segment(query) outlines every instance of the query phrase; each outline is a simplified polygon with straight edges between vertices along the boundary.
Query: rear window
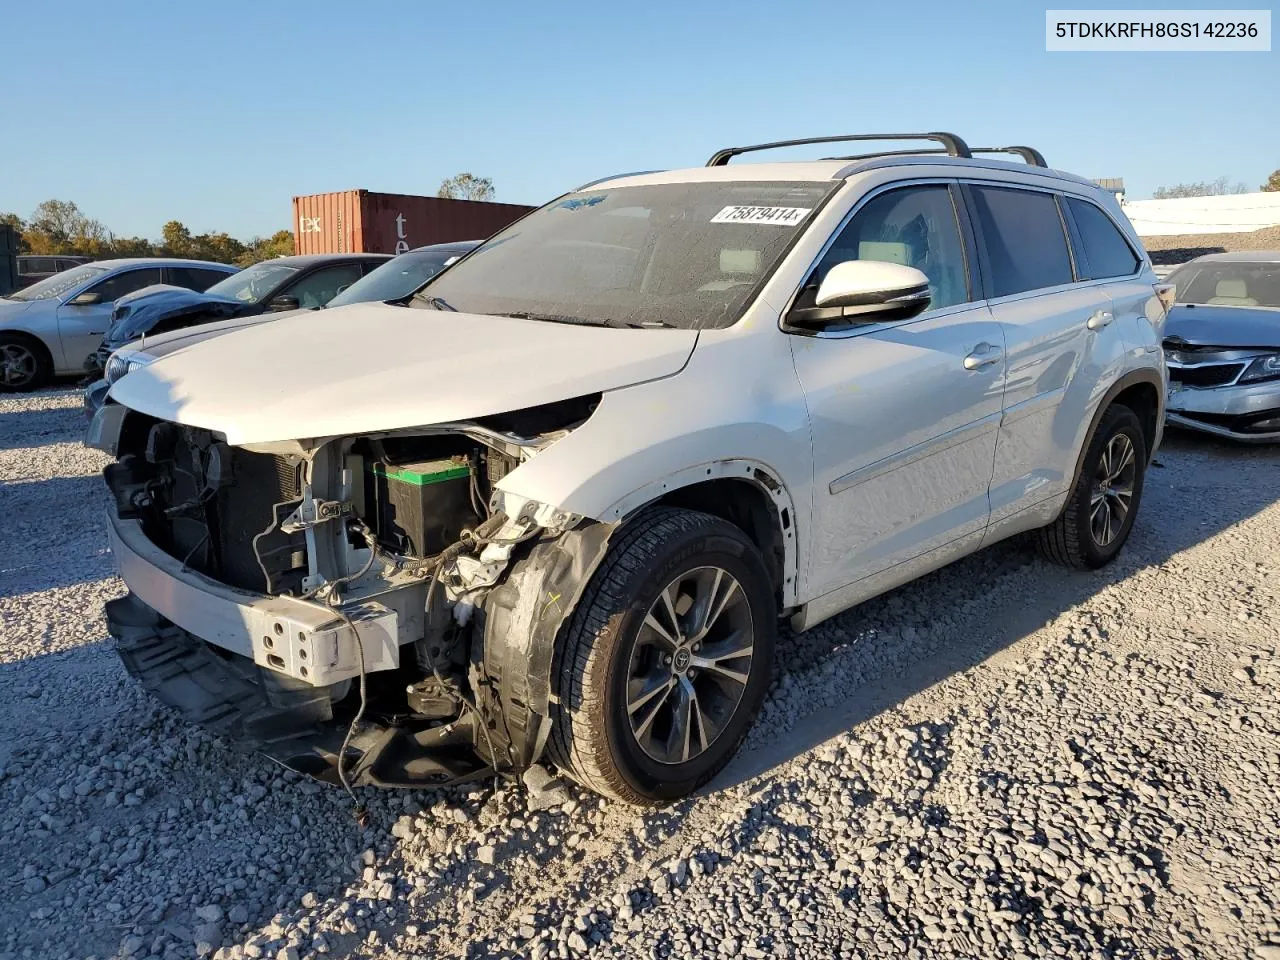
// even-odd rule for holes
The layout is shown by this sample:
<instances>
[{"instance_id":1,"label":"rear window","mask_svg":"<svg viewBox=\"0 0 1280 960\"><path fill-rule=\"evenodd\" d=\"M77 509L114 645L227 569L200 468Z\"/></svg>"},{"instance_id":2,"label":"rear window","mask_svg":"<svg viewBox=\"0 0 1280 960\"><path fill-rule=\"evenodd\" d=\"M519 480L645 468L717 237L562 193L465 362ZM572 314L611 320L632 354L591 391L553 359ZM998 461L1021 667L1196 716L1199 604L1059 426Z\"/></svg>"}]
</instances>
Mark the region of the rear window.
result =
<instances>
[{"instance_id":1,"label":"rear window","mask_svg":"<svg viewBox=\"0 0 1280 960\"><path fill-rule=\"evenodd\" d=\"M1071 283L1073 276L1065 232L1055 197L1051 194L1035 191L979 186L974 186L971 193L991 272L991 297L996 298Z\"/></svg>"},{"instance_id":2,"label":"rear window","mask_svg":"<svg viewBox=\"0 0 1280 960\"><path fill-rule=\"evenodd\" d=\"M1084 279L1095 279L1132 276L1137 270L1140 260L1113 221L1100 209L1092 203L1068 196L1067 200L1084 248L1084 262L1080 266Z\"/></svg>"}]
</instances>

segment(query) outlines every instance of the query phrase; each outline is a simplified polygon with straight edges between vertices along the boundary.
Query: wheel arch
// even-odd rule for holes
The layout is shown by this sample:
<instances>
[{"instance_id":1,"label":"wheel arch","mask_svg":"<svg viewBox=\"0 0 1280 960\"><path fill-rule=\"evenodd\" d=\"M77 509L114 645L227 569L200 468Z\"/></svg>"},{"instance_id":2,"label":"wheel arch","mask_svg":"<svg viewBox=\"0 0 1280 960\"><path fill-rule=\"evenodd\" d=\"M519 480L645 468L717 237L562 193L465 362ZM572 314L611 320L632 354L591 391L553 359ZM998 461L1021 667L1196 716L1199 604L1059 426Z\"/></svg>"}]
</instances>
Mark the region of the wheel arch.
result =
<instances>
[{"instance_id":1,"label":"wheel arch","mask_svg":"<svg viewBox=\"0 0 1280 960\"><path fill-rule=\"evenodd\" d=\"M1132 409L1141 423L1147 447L1148 462L1154 457L1156 446L1160 436L1163 417L1163 383L1160 373L1151 367L1132 371L1117 379L1106 392L1094 412L1082 444L1077 454L1075 466L1068 490L1074 489L1083 468L1084 460L1105 412L1113 405L1119 403Z\"/></svg>"},{"instance_id":2,"label":"wheel arch","mask_svg":"<svg viewBox=\"0 0 1280 960\"><path fill-rule=\"evenodd\" d=\"M707 513L738 526L759 549L774 578L775 593L780 611L796 606L798 591L798 557L797 516L793 500L781 477L767 465L754 460L734 458L705 463L687 468L633 491L609 508L606 519L624 521L649 506L668 505Z\"/></svg>"}]
</instances>

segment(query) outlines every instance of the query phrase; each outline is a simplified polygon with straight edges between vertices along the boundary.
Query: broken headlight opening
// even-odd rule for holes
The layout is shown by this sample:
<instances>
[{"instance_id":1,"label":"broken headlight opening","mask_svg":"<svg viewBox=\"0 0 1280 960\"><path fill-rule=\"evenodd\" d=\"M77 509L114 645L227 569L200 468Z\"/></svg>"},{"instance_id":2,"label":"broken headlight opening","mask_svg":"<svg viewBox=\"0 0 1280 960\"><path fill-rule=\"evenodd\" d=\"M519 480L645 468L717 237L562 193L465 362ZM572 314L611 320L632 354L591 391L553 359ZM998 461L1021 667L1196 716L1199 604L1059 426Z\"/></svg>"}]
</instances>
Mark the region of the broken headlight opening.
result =
<instances>
[{"instance_id":1,"label":"broken headlight opening","mask_svg":"<svg viewBox=\"0 0 1280 960\"><path fill-rule=\"evenodd\" d=\"M499 632L486 612L487 599L538 552L540 566L515 578L569 596L590 570L563 560L579 541L601 551L610 527L497 489L498 482L591 413L580 404L547 431L517 431L508 424L456 424L412 432L339 439L312 446L284 444L250 450L229 445L217 433L128 413L111 442L121 455L105 472L113 497L112 547L131 594L108 605L108 622L126 667L160 698L215 731L305 773L333 783L408 786L451 783L524 768L540 754L547 732L551 634L535 626L506 589ZM524 636L507 637L511 623L526 624ZM519 665L536 664L533 680Z\"/></svg>"}]
</instances>

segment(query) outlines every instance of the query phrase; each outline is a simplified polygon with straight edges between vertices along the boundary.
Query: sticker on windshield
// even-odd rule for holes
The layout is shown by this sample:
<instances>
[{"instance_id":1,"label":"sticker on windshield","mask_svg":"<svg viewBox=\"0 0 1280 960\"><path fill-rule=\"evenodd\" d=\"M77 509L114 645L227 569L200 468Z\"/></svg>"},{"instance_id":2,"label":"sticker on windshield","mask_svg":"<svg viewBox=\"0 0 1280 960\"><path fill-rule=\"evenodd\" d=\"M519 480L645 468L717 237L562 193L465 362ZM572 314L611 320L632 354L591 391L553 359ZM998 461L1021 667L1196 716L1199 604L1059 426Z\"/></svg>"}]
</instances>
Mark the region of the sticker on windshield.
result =
<instances>
[{"instance_id":1,"label":"sticker on windshield","mask_svg":"<svg viewBox=\"0 0 1280 960\"><path fill-rule=\"evenodd\" d=\"M710 223L727 223L772 224L784 226L793 226L799 224L813 208L761 206L726 206L710 219Z\"/></svg>"}]
</instances>

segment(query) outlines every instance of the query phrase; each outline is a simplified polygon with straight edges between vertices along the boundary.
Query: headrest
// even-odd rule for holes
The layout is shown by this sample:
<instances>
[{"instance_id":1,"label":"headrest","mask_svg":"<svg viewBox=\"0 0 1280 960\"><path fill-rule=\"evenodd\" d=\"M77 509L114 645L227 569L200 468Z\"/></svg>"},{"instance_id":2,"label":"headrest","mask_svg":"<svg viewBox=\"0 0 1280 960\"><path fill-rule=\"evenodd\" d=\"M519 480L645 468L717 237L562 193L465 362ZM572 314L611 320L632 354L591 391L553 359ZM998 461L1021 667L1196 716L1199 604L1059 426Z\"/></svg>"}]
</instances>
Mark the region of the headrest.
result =
<instances>
[{"instance_id":1,"label":"headrest","mask_svg":"<svg viewBox=\"0 0 1280 960\"><path fill-rule=\"evenodd\" d=\"M910 266L910 252L907 244L899 242L861 241L858 247L858 259L892 263Z\"/></svg>"},{"instance_id":2,"label":"headrest","mask_svg":"<svg viewBox=\"0 0 1280 960\"><path fill-rule=\"evenodd\" d=\"M1225 298L1248 298L1247 284L1244 280L1234 279L1220 280L1216 285L1215 296Z\"/></svg>"},{"instance_id":3,"label":"headrest","mask_svg":"<svg viewBox=\"0 0 1280 960\"><path fill-rule=\"evenodd\" d=\"M721 249L720 254L720 271L724 274L757 274L760 269L760 251L747 249Z\"/></svg>"}]
</instances>

